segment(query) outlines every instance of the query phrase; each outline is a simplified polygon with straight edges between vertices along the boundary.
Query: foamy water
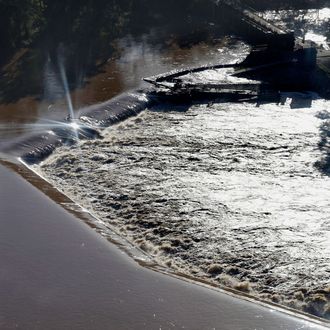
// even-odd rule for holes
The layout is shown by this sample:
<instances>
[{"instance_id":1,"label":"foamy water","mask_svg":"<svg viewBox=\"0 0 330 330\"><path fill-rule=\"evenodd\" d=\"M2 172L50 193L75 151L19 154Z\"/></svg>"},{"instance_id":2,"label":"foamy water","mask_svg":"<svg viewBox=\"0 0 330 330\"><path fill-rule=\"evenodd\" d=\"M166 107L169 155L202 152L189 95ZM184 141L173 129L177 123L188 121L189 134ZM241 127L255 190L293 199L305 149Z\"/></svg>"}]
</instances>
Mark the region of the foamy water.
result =
<instances>
[{"instance_id":1,"label":"foamy water","mask_svg":"<svg viewBox=\"0 0 330 330\"><path fill-rule=\"evenodd\" d=\"M181 272L245 291L260 297L324 316L329 317L330 280L330 206L329 193L330 185L327 140L320 143L329 119L329 102L315 99L311 108L291 109L292 98L303 98L298 94L291 94L283 105L268 104L257 107L254 103L197 105L188 109L170 106L147 110L139 116L106 130L104 140L88 141L71 148L61 148L37 169L73 199L94 212L107 223L120 230L123 235L156 258L158 262Z\"/></svg>"}]
</instances>

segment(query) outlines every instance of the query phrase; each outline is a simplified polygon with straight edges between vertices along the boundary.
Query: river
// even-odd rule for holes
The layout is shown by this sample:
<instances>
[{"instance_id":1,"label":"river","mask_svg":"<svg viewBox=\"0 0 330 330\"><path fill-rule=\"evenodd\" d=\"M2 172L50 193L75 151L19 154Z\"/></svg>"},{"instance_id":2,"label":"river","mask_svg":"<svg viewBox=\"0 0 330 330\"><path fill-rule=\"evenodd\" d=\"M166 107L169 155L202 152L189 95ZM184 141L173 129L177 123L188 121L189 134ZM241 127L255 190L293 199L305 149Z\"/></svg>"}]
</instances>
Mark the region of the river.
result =
<instances>
[{"instance_id":1,"label":"river","mask_svg":"<svg viewBox=\"0 0 330 330\"><path fill-rule=\"evenodd\" d=\"M116 231L154 258L156 262L171 270L194 278L245 292L264 300L282 304L319 316L330 318L330 244L329 159L328 148L330 113L329 102L312 93L290 93L281 95L281 104L272 103L257 105L253 102L221 102L188 106L166 104L148 108L140 114L104 130L102 140L82 141L74 146L63 146L34 169L71 198L97 216L108 229ZM85 87L74 91L71 95L76 107L102 101L120 92L139 86L141 77L166 71L175 67L222 61L226 63L243 59L249 47L234 37L226 37L211 45L202 43L184 50L174 45L164 50L151 45L147 38L138 41L128 38L121 39L118 44L123 49L119 57L108 61L102 73L92 78ZM38 108L47 113L32 124L34 128L54 114L64 114L64 103L44 104L38 102ZM309 33L319 35L328 20L328 15L309 26ZM49 91L55 91L53 75L49 71L45 78L50 84ZM289 13L281 12L282 22L291 22ZM278 14L266 13L267 17L278 21Z\"/></svg>"}]
</instances>

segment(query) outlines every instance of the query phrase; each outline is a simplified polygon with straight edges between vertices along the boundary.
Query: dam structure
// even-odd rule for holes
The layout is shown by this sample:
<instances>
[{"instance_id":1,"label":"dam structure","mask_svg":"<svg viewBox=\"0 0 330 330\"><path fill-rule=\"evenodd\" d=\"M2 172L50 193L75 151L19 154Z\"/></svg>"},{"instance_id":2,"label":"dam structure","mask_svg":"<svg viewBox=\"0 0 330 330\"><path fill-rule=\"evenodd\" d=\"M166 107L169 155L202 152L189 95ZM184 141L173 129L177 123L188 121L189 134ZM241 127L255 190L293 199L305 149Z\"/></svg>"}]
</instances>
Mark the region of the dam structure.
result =
<instances>
[{"instance_id":1,"label":"dam structure","mask_svg":"<svg viewBox=\"0 0 330 330\"><path fill-rule=\"evenodd\" d=\"M37 163L46 158L58 147L65 144L71 144L83 139L100 138L99 130L136 115L152 105L168 101L188 103L192 101L201 102L208 98L216 99L226 94L231 102L247 95L256 95L274 101L278 100L279 91L300 91L311 90L319 93L327 99L330 94L329 84L330 64L330 51L321 48L311 42L295 37L294 32L277 26L260 16L255 9L239 0L222 0L217 2L218 15L227 17L228 24L235 22L240 24L238 35L242 34L242 38L252 45L250 53L243 62L231 64L214 64L196 67L188 67L143 79L155 86L122 94L106 102L80 109L77 125L63 119L63 126L49 129L44 132L21 137L16 140L4 145L0 145L0 152L14 157L18 157L29 163ZM196 74L215 69L223 70L227 69L233 70L230 74L237 82L222 81L220 77L211 83L206 80L195 82L186 82L185 77L190 74Z\"/></svg>"},{"instance_id":2,"label":"dam structure","mask_svg":"<svg viewBox=\"0 0 330 330\"><path fill-rule=\"evenodd\" d=\"M311 41L296 37L294 32L280 27L268 21L259 15L256 10L238 0L221 0L221 5L226 7L236 15L240 17L241 21L246 23L248 28L254 35L258 35L257 42L264 44L252 48L251 54L247 58L242 64L243 68L241 73L248 72L252 66L275 63L273 64L279 64L292 64L288 74L294 78L289 80L283 88L292 90L299 89L314 89L318 92L328 99L330 91L329 87L324 88L324 86L329 86L330 62L330 50L318 45ZM276 81L281 80L287 76L281 69L279 75L273 72ZM301 81L307 82L299 88ZM262 74L256 77L263 79Z\"/></svg>"},{"instance_id":3,"label":"dam structure","mask_svg":"<svg viewBox=\"0 0 330 330\"><path fill-rule=\"evenodd\" d=\"M296 37L294 32L285 28L279 27L275 24L266 20L254 9L238 0L223 0L218 2L218 19L228 20L228 25L240 21L240 25L236 30L236 26L232 27L239 35L251 45L250 54L241 63L227 64L220 64L183 69L145 78L145 81L152 84L158 88L157 94L176 101L185 101L192 98L199 99L203 97L216 98L223 95L239 98L246 95L259 97L262 101L272 99L278 103L280 92L298 92L312 91L327 99L330 97L330 82L329 78L330 68L330 53L329 48L301 38ZM192 82L191 75L203 74L203 71L218 75L218 79L214 76L212 81L203 80L198 77ZM228 80L227 76L233 78Z\"/></svg>"},{"instance_id":4,"label":"dam structure","mask_svg":"<svg viewBox=\"0 0 330 330\"><path fill-rule=\"evenodd\" d=\"M58 189L63 195L56 201L73 209L82 205L82 219L98 233L113 241L113 232L128 243L120 253L137 248L151 258L150 269L161 269L176 276L211 284L255 302L259 301L275 308L274 319L269 327L295 328L284 323L275 310L282 304L294 316L297 310L329 319L330 300L326 275L329 270L328 218L329 204L326 198L329 189L327 140L328 136L329 102L309 93L310 87L323 92L321 81L326 78L327 58L326 51L295 36L293 32L267 21L257 11L237 1L224 1L218 8L222 15L234 18L232 24L240 24L246 38L225 37L212 48L212 58L202 67L196 60L182 70L169 72L169 65L139 74L138 78L158 72L168 72L144 80L155 86L128 91L122 87L123 93L110 99L111 94L106 90L106 98L100 103L94 99L86 106L77 106L74 115L41 129L4 144L0 142L0 151L23 163L18 166L48 181L45 190ZM118 289L128 293L110 310L123 310L123 302L129 303L125 310L136 310L137 305L146 308L141 294L133 287L137 300L132 299L129 282L136 283L138 274L127 269L110 279L117 287L122 274L133 275ZM151 292L160 303L159 313L164 313L163 292L171 292L157 278L155 287L142 287L142 291ZM100 283L101 293L114 288L91 276L79 263L77 276L71 276L75 283L86 272L86 283ZM78 256L87 245L92 253L86 263L96 259L89 242L83 238L75 243ZM228 328L239 328L242 323L241 313L232 307L233 313ZM249 310L253 318L251 328L255 328L267 318ZM259 93L270 95L269 102L258 107ZM313 101L313 105L293 110L298 102ZM217 304L201 302L210 310L209 306L227 306L226 302ZM69 245L60 238L60 245L67 254ZM197 58L203 60L208 47L203 47ZM156 311L147 309L148 314L155 323ZM70 219L60 217L60 226L70 223ZM33 228L40 228L44 220L42 215ZM70 241L74 235L69 228L64 230ZM96 274L102 274L103 268L93 264ZM105 276L118 268L110 260L111 266ZM123 63L123 74L128 75L128 62ZM41 204L50 215L48 203L43 199ZM209 325L213 315L223 315L211 308ZM278 96L286 96L287 102L276 102ZM28 198L23 203L30 206L37 202ZM111 297L120 297L121 292L111 291ZM98 292L97 301L110 301L106 296L101 300ZM143 257L140 265L149 267ZM19 227L13 221L15 234ZM76 288L87 287L79 282ZM204 328L191 322L193 327ZM106 71L106 79L112 76ZM33 216L22 213L25 218Z\"/></svg>"},{"instance_id":5,"label":"dam structure","mask_svg":"<svg viewBox=\"0 0 330 330\"><path fill-rule=\"evenodd\" d=\"M218 4L224 7L234 15L240 18L241 21L246 23L247 30L249 33L253 33L254 37L260 38L260 41L272 46L278 46L285 49L293 49L295 42L295 37L292 31L283 29L279 27L274 24L269 22L257 14L256 10L250 6L247 5L238 0L221 0Z\"/></svg>"}]
</instances>

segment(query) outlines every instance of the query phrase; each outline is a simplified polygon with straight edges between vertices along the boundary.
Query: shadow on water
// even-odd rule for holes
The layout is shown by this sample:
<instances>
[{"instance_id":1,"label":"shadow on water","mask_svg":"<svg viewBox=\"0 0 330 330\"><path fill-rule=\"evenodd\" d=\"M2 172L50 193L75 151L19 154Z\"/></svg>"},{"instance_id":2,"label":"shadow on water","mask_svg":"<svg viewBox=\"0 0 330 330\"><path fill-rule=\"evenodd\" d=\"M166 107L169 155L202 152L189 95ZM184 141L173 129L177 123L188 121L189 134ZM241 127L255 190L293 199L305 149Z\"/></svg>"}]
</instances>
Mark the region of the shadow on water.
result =
<instances>
[{"instance_id":1,"label":"shadow on water","mask_svg":"<svg viewBox=\"0 0 330 330\"><path fill-rule=\"evenodd\" d=\"M313 104L313 100L315 100L319 98L319 97L316 93L308 92L294 92L296 93L290 92L292 93L284 93L281 95L280 102L283 106L287 101L289 98L290 100L290 108L292 109L296 109L311 108Z\"/></svg>"},{"instance_id":2,"label":"shadow on water","mask_svg":"<svg viewBox=\"0 0 330 330\"><path fill-rule=\"evenodd\" d=\"M0 62L2 69L0 77L0 102L5 103L12 103L25 96L42 97L44 67L48 60L52 65L57 66L59 47L63 49L63 55L65 59L70 90L83 86L86 77L90 77L102 72L102 68L109 58L118 55L117 40L125 36L131 35L138 39L149 33L153 29L157 30L153 37L149 36L148 43L165 48L175 42L180 48L187 47L202 41L211 41L217 36L232 33L242 33L245 25L234 19L215 1L196 0L192 1L185 0L181 1L169 0L165 2L161 0L114 0L110 1L102 0L94 1L86 0L76 1L24 0L17 2L0 2ZM267 7L272 8L279 8L288 5L288 1L267 1ZM309 1L289 1L290 5L306 9L309 5ZM257 8L264 9L264 1L251 1ZM314 8L325 1L313 1Z\"/></svg>"},{"instance_id":3,"label":"shadow on water","mask_svg":"<svg viewBox=\"0 0 330 330\"><path fill-rule=\"evenodd\" d=\"M55 119L63 119L66 114L65 93L60 65L64 65L67 78L67 90L70 90L74 108L79 109L87 105L103 102L121 93L137 87L142 77L186 65L194 57L203 58L208 51L233 30L239 33L243 28L240 21L232 19L217 6L215 1L185 1L179 2L172 0L166 2L160 1L137 0L109 1L101 0L94 2L88 0L59 2L44 0L38 2L25 0L19 4L5 5L0 2L0 17L7 16L0 24L4 25L6 21L9 28L0 30L0 45L5 46L6 41L10 40L12 45L7 45L8 52L1 54L0 65L4 65L0 74L0 120L6 123L26 123L39 121L45 117ZM187 111L189 104L172 107L172 111ZM9 18L19 19L22 24L18 27L11 26ZM303 105L292 101L292 107L306 107L309 101L306 97ZM1 132L1 137L10 138L17 133ZM279 6L285 2L270 1L269 5ZM218 60L220 52L215 51L214 61ZM166 111L163 106L154 111ZM302 7L304 1L300 1Z\"/></svg>"},{"instance_id":4,"label":"shadow on water","mask_svg":"<svg viewBox=\"0 0 330 330\"><path fill-rule=\"evenodd\" d=\"M320 126L320 140L318 144L319 150L321 151L323 155L322 159L316 162L315 166L319 171L325 175L330 176L330 112L329 112L325 110L318 113L317 117L323 121L321 125Z\"/></svg>"},{"instance_id":5,"label":"shadow on water","mask_svg":"<svg viewBox=\"0 0 330 330\"><path fill-rule=\"evenodd\" d=\"M157 28L157 33L149 38L149 43L167 47L170 43L175 42L181 47L188 47L194 44L214 37L213 32L218 33L223 27L214 25L216 4L211 0L206 4L201 1L184 1L178 5L177 1L152 1L139 0L109 1L101 0L93 2L88 0L59 2L44 0L37 2L28 0L24 0L20 5L0 3L0 17L4 26L0 33L0 43L1 49L7 49L0 56L0 65L4 65L0 79L0 98L2 103L12 103L23 97L31 95L41 97L40 93L43 89L43 71L45 63L50 62L54 67L58 67L58 49L62 49L62 55L65 59L69 84L71 90L82 86L86 77L94 76L102 71L102 67L110 57L117 56L120 51L117 47L116 42L119 38L130 35L137 39L141 38L151 30ZM10 24L13 19L20 21L21 25L17 27Z\"/></svg>"}]
</instances>

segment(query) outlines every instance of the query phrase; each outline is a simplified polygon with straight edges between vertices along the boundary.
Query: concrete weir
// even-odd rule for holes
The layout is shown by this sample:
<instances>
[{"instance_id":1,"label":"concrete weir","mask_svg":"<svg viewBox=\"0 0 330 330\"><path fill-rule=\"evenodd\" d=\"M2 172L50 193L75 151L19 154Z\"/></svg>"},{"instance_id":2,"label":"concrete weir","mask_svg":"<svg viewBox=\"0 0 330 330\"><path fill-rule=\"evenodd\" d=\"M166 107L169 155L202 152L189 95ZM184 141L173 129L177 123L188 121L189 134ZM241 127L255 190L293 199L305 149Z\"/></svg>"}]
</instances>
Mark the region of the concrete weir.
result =
<instances>
[{"instance_id":1,"label":"concrete weir","mask_svg":"<svg viewBox=\"0 0 330 330\"><path fill-rule=\"evenodd\" d=\"M149 106L153 104L154 100L145 93L141 91L134 91L132 92L124 93L108 101L80 109L76 119L70 119L64 120L44 131L23 136L0 147L0 152L16 158L20 158L25 162L29 164L35 164L45 159L58 147L66 144L70 145L75 143L79 140L101 138L100 129L110 126L138 114Z\"/></svg>"}]
</instances>

